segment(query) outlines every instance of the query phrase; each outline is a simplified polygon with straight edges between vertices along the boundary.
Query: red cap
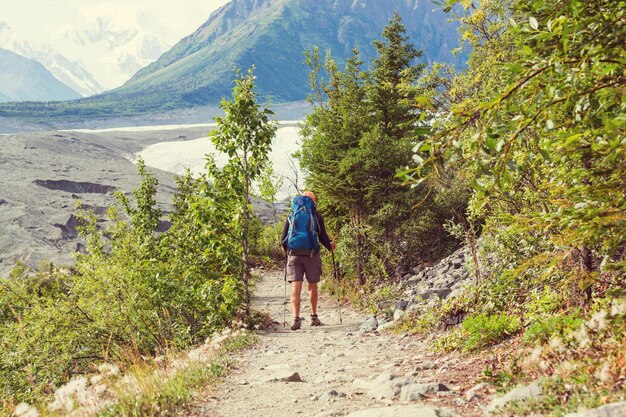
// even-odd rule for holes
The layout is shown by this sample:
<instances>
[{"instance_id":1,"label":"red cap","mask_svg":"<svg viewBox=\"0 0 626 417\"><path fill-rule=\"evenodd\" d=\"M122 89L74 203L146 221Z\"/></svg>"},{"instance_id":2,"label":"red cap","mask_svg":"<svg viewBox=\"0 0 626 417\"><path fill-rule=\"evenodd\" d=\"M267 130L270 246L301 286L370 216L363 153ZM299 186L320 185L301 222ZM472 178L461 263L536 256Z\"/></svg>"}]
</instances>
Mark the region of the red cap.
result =
<instances>
[{"instance_id":1,"label":"red cap","mask_svg":"<svg viewBox=\"0 0 626 417\"><path fill-rule=\"evenodd\" d=\"M310 191L307 191L302 194L305 196L307 196L311 198L316 205L316 197L314 193Z\"/></svg>"}]
</instances>

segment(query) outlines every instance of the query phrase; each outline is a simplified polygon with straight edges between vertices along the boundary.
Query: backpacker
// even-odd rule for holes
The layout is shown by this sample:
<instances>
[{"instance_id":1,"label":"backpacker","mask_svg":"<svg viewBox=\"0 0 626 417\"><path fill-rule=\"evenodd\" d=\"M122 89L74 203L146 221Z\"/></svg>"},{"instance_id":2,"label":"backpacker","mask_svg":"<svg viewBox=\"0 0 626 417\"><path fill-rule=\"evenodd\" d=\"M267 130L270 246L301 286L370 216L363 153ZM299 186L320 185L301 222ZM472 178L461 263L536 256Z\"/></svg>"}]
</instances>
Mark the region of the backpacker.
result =
<instances>
[{"instance_id":1,"label":"backpacker","mask_svg":"<svg viewBox=\"0 0 626 417\"><path fill-rule=\"evenodd\" d=\"M318 225L315 202L308 196L297 195L292 201L291 211L288 218L289 223L289 227L286 240L288 250L297 255L311 254L312 255L320 251L318 236Z\"/></svg>"}]
</instances>

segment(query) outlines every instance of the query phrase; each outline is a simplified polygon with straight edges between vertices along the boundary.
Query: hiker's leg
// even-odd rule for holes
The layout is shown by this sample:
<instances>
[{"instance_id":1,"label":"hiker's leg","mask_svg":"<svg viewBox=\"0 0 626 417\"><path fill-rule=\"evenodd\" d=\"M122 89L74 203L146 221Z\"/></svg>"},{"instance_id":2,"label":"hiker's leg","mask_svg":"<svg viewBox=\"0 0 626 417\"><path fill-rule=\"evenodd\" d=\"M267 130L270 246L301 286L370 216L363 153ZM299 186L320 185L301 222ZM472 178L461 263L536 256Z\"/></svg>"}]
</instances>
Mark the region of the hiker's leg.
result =
<instances>
[{"instance_id":1,"label":"hiker's leg","mask_svg":"<svg viewBox=\"0 0 626 417\"><path fill-rule=\"evenodd\" d=\"M301 291L305 270L300 256L290 256L288 261L287 270L288 280L291 284L292 288L291 297L291 302L294 314L294 317L299 317L300 311L300 304Z\"/></svg>"},{"instance_id":2,"label":"hiker's leg","mask_svg":"<svg viewBox=\"0 0 626 417\"><path fill-rule=\"evenodd\" d=\"M301 301L300 297L302 286L303 281L291 281L292 289L291 298L292 306L294 314L294 317L300 317L300 307Z\"/></svg>"},{"instance_id":3,"label":"hiker's leg","mask_svg":"<svg viewBox=\"0 0 626 417\"><path fill-rule=\"evenodd\" d=\"M306 257L304 262L306 278L308 282L309 297L311 305L311 315L313 316L317 315L317 310L318 292L317 285L321 279L322 267L322 262L319 253L318 253L310 257Z\"/></svg>"},{"instance_id":4,"label":"hiker's leg","mask_svg":"<svg viewBox=\"0 0 626 417\"><path fill-rule=\"evenodd\" d=\"M316 316L317 312L317 308L318 294L317 283L308 283L309 299L310 299L311 309L311 314Z\"/></svg>"}]
</instances>

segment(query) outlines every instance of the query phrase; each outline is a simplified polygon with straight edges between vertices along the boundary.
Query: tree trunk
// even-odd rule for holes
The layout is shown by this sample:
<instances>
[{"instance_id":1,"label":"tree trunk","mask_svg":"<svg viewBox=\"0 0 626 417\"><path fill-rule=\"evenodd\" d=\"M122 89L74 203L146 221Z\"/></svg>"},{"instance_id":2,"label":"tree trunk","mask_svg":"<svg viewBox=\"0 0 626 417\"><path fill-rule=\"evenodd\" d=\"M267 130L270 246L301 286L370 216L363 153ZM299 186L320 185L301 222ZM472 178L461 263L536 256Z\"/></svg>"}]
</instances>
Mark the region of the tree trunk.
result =
<instances>
[{"instance_id":1,"label":"tree trunk","mask_svg":"<svg viewBox=\"0 0 626 417\"><path fill-rule=\"evenodd\" d=\"M244 286L244 296L245 312L244 316L246 325L250 325L250 305L249 282L250 275L249 254L249 228L250 224L249 201L249 175L248 168L247 151L244 150L244 192L244 218L242 227L243 237L243 252L242 256L243 264L242 279Z\"/></svg>"},{"instance_id":2,"label":"tree trunk","mask_svg":"<svg viewBox=\"0 0 626 417\"><path fill-rule=\"evenodd\" d=\"M359 283L362 287L366 282L365 277L363 272L362 255L362 246L361 223L361 214L360 210L357 210L355 221L356 231L355 241L356 251L356 271Z\"/></svg>"},{"instance_id":3,"label":"tree trunk","mask_svg":"<svg viewBox=\"0 0 626 417\"><path fill-rule=\"evenodd\" d=\"M593 268L592 254L589 248L585 244L580 250L582 261L582 266L583 270L588 277L591 273ZM591 150L590 146L585 146L583 156L582 158L583 168L588 171L591 170ZM592 283L590 282L584 289L586 300L585 300L588 305L591 301L592 297ZM591 186L591 182L587 179L584 179L583 184L587 186Z\"/></svg>"},{"instance_id":4,"label":"tree trunk","mask_svg":"<svg viewBox=\"0 0 626 417\"><path fill-rule=\"evenodd\" d=\"M580 251L581 255L582 265L583 270L587 275L591 274L593 267L593 263L592 256L591 252L587 246L583 246ZM590 281L589 284L584 288L584 292L586 299L585 301L587 305L592 301L592 285Z\"/></svg>"}]
</instances>

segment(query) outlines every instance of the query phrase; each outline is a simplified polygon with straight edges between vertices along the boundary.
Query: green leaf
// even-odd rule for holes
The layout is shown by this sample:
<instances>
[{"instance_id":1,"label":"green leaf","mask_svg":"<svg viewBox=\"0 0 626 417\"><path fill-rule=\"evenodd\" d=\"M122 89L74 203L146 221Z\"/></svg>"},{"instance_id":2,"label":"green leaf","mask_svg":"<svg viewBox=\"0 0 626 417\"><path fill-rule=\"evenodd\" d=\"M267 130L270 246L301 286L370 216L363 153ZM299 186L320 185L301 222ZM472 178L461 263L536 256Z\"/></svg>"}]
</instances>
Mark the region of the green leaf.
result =
<instances>
[{"instance_id":1,"label":"green leaf","mask_svg":"<svg viewBox=\"0 0 626 417\"><path fill-rule=\"evenodd\" d=\"M533 28L534 30L538 30L538 26L539 27L537 19L533 17L529 17L529 23L532 29Z\"/></svg>"},{"instance_id":2,"label":"green leaf","mask_svg":"<svg viewBox=\"0 0 626 417\"><path fill-rule=\"evenodd\" d=\"M419 96L415 98L415 102L420 106L425 107L430 109L434 109L434 107L431 102L431 101L428 97L424 96Z\"/></svg>"},{"instance_id":3,"label":"green leaf","mask_svg":"<svg viewBox=\"0 0 626 417\"><path fill-rule=\"evenodd\" d=\"M581 133L576 134L572 135L565 139L564 144L566 146L570 145L572 143L584 135Z\"/></svg>"},{"instance_id":4,"label":"green leaf","mask_svg":"<svg viewBox=\"0 0 626 417\"><path fill-rule=\"evenodd\" d=\"M416 135L427 135L431 134L432 131L431 128L423 126L422 126L415 128L415 130L414 131Z\"/></svg>"}]
</instances>

